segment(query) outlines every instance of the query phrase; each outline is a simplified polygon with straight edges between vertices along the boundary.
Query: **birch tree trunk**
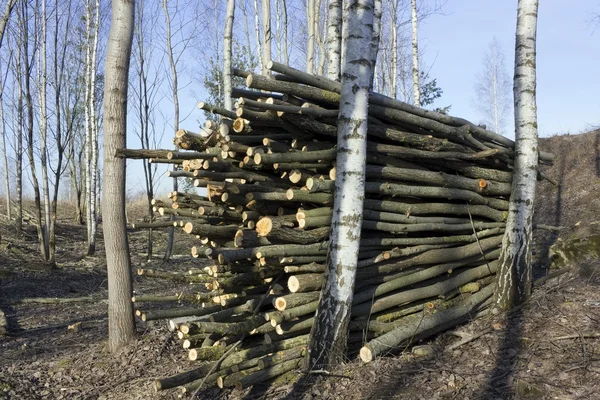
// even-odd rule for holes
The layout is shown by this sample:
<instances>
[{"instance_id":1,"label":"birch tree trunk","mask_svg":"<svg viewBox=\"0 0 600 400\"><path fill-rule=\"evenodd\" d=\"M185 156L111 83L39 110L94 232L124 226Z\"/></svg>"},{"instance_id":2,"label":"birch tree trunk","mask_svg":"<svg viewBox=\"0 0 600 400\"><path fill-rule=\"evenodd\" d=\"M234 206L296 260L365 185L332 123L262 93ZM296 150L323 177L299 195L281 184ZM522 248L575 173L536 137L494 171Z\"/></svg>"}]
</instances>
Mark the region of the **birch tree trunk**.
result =
<instances>
[{"instance_id":1,"label":"birch tree trunk","mask_svg":"<svg viewBox=\"0 0 600 400\"><path fill-rule=\"evenodd\" d=\"M324 74L324 70L326 59L326 35L328 15L326 13L323 26L321 26L320 21L322 20L321 15L321 0L315 0L314 22L315 26L314 28L315 34L315 43L317 44L319 51L319 62L317 71L316 71L318 75L322 76Z\"/></svg>"},{"instance_id":2,"label":"birch tree trunk","mask_svg":"<svg viewBox=\"0 0 600 400\"><path fill-rule=\"evenodd\" d=\"M227 0L226 16L226 20L224 36L224 65L223 69L224 89L224 107L228 110L233 110L231 97L232 83L232 43L233 29L235 6L235 0Z\"/></svg>"},{"instance_id":3,"label":"birch tree trunk","mask_svg":"<svg viewBox=\"0 0 600 400\"><path fill-rule=\"evenodd\" d=\"M90 209L91 236L88 248L88 255L95 254L98 221L97 204L98 194L98 180L99 172L98 167L99 145L99 131L98 118L96 114L96 109L97 97L95 92L97 75L97 57L98 47L100 3L96 0L94 7L94 26L91 56L90 87L90 104L91 138L91 163L89 166L91 187L88 189L90 193L90 203L87 204Z\"/></svg>"},{"instance_id":4,"label":"birch tree trunk","mask_svg":"<svg viewBox=\"0 0 600 400\"><path fill-rule=\"evenodd\" d=\"M47 96L47 19L46 0L42 0L41 11L41 47L38 54L38 67L39 105L40 115L39 119L40 141L40 163L42 179L43 202L44 206L43 243L39 244L44 246L44 261L52 266L53 262L52 255L50 252L49 240L51 219L50 210L50 190L49 186L47 150L48 136Z\"/></svg>"},{"instance_id":5,"label":"birch tree trunk","mask_svg":"<svg viewBox=\"0 0 600 400\"><path fill-rule=\"evenodd\" d=\"M98 192L97 187L98 165L98 139L99 131L95 109L97 100L95 91L97 70L96 61L98 43L99 21L99 0L92 4L91 0L86 0L86 21L85 88L85 181L86 222L88 238L88 246L87 255L92 255L95 253L97 230L97 206L96 201Z\"/></svg>"},{"instance_id":6,"label":"birch tree trunk","mask_svg":"<svg viewBox=\"0 0 600 400\"><path fill-rule=\"evenodd\" d=\"M104 105L103 123L104 131L104 156L102 205L103 227L108 273L109 303L108 309L109 325L109 350L114 353L131 341L135 334L134 314L131 300L132 292L132 282L128 243L126 231L125 198L126 165L125 160L114 157L117 149L126 147L128 77L134 25L134 0L112 0L112 17L107 50L105 72Z\"/></svg>"},{"instance_id":7,"label":"birch tree trunk","mask_svg":"<svg viewBox=\"0 0 600 400\"><path fill-rule=\"evenodd\" d=\"M330 80L340 81L341 45L342 41L341 35L342 25L342 0L329 0L329 14L327 40L327 51L328 55L327 76Z\"/></svg>"},{"instance_id":8,"label":"birch tree trunk","mask_svg":"<svg viewBox=\"0 0 600 400\"><path fill-rule=\"evenodd\" d=\"M532 225L538 162L538 146L536 88L536 40L538 0L519 0L516 33L514 86L515 112L515 159L511 197L508 219L499 262L496 297L497 306L502 309L508 309L521 303L528 298L531 292L532 275L531 258Z\"/></svg>"},{"instance_id":9,"label":"birch tree trunk","mask_svg":"<svg viewBox=\"0 0 600 400\"><path fill-rule=\"evenodd\" d=\"M169 63L171 71L171 81L174 111L174 121L173 128L176 133L179 129L179 112L178 89L178 76L173 45L172 46L171 19L167 0L163 0L163 8L165 13L166 25L166 38ZM170 259L172 252L174 237L174 229L172 226L168 231L168 239L164 257L165 260ZM178 183L177 179L173 179L173 191L178 192ZM179 151L177 147L175 151ZM170 219L174 219L172 215ZM175 164L173 168L175 171Z\"/></svg>"},{"instance_id":10,"label":"birch tree trunk","mask_svg":"<svg viewBox=\"0 0 600 400\"><path fill-rule=\"evenodd\" d=\"M11 201L10 184L10 173L8 161L8 150L6 144L6 123L4 111L3 91L5 82L3 75L1 70L0 73L0 130L2 149L2 155L3 159L5 176L6 207L6 215L9 221L12 219Z\"/></svg>"},{"instance_id":11,"label":"birch tree trunk","mask_svg":"<svg viewBox=\"0 0 600 400\"><path fill-rule=\"evenodd\" d=\"M29 164L29 170L31 174L31 181L33 188L34 196L36 227L39 249L43 260L46 261L47 257L44 232L40 190L34 147L35 147L34 134L35 127L34 118L35 114L31 84L33 73L33 67L38 43L34 40L33 47L33 51L30 59L30 52L29 18L27 5L22 5L22 20L19 22L22 27L20 44L23 48L23 59L24 67L23 71L24 91L25 106L27 111L27 153Z\"/></svg>"},{"instance_id":12,"label":"birch tree trunk","mask_svg":"<svg viewBox=\"0 0 600 400\"><path fill-rule=\"evenodd\" d=\"M315 0L307 0L306 4L307 18L307 31L308 37L306 65L306 72L310 74L314 73L314 58L315 36L315 14L314 16L315 7L314 6Z\"/></svg>"},{"instance_id":13,"label":"birch tree trunk","mask_svg":"<svg viewBox=\"0 0 600 400\"><path fill-rule=\"evenodd\" d=\"M391 43L390 72L390 97L397 98L397 94L398 64L398 33L396 23L397 25L398 13L397 9L398 7L397 0L390 0L390 27Z\"/></svg>"},{"instance_id":14,"label":"birch tree trunk","mask_svg":"<svg viewBox=\"0 0 600 400\"><path fill-rule=\"evenodd\" d=\"M263 59L263 55L261 43L260 38L260 30L259 15L258 0L253 1L255 12L255 38L257 46L257 54L259 55L258 59L259 65L259 70L264 73Z\"/></svg>"},{"instance_id":15,"label":"birch tree trunk","mask_svg":"<svg viewBox=\"0 0 600 400\"><path fill-rule=\"evenodd\" d=\"M289 61L288 38L288 14L286 2L285 0L281 0L281 4L283 16L283 43L282 50L284 55L283 60L286 65L289 65L290 59Z\"/></svg>"},{"instance_id":16,"label":"birch tree trunk","mask_svg":"<svg viewBox=\"0 0 600 400\"><path fill-rule=\"evenodd\" d=\"M22 197L23 155L23 132L24 120L23 83L22 79L23 71L22 66L23 58L21 40L17 34L17 54L14 67L15 78L17 82L17 100L16 141L17 141L15 159L16 157L16 179L17 211L15 228L17 236L22 236L22 222L23 212ZM22 14L18 13L19 17Z\"/></svg>"},{"instance_id":17,"label":"birch tree trunk","mask_svg":"<svg viewBox=\"0 0 600 400\"><path fill-rule=\"evenodd\" d=\"M50 262L55 264L56 244L56 237L55 232L57 216L57 205L61 178L64 171L63 164L64 156L67 144L66 142L72 131L68 127L66 132L67 140L63 140L63 126L61 98L65 76L65 62L67 55L67 50L69 42L68 37L71 33L71 17L72 1L70 0L61 3L65 9L64 15L55 11L54 37L53 46L54 50L53 57L53 71L54 89L55 127L54 131L56 164L53 169L53 190L50 208L49 244ZM63 29L62 34L62 41L59 48L59 41L60 29ZM69 125L68 112L65 119ZM62 22L62 18L66 18L66 22Z\"/></svg>"},{"instance_id":18,"label":"birch tree trunk","mask_svg":"<svg viewBox=\"0 0 600 400\"><path fill-rule=\"evenodd\" d=\"M416 107L420 107L420 99L419 76L419 70L418 47L418 39L417 30L418 26L417 13L416 0L411 0L411 13L412 35L412 67L413 89L413 103Z\"/></svg>"},{"instance_id":19,"label":"birch tree trunk","mask_svg":"<svg viewBox=\"0 0 600 400\"><path fill-rule=\"evenodd\" d=\"M373 82L375 78L376 64L379 51L379 47L381 28L382 6L382 0L374 0L374 11L373 32L371 42L371 62L373 66L372 71L371 85L371 89L373 89Z\"/></svg>"},{"instance_id":20,"label":"birch tree trunk","mask_svg":"<svg viewBox=\"0 0 600 400\"><path fill-rule=\"evenodd\" d=\"M335 199L327 263L326 279L321 295L320 303L312 331L307 362L310 369L330 368L338 364L344 359L347 345L348 324L350 317L360 240L364 196L368 99L373 67L371 57L374 15L374 0L352 0L345 4L343 15L343 32L346 54L342 74L342 85L338 123L338 143Z\"/></svg>"},{"instance_id":21,"label":"birch tree trunk","mask_svg":"<svg viewBox=\"0 0 600 400\"><path fill-rule=\"evenodd\" d=\"M6 143L6 134L5 127L6 129L5 117L3 107L3 94L5 83L4 85L5 79L0 75L0 118L2 141L2 151L5 170L5 186L6 194L7 216L10 221L12 217L10 202L11 197L10 190L10 184L8 164L8 157ZM0 20L0 49L2 46L4 35L12 12L18 0L9 0L6 5L4 14Z\"/></svg>"},{"instance_id":22,"label":"birch tree trunk","mask_svg":"<svg viewBox=\"0 0 600 400\"><path fill-rule=\"evenodd\" d=\"M271 21L271 13L270 0L262 0L262 14L263 36L263 53L262 55L263 59L262 64L263 70L262 75L269 75L272 73L265 67L271 60L271 44L272 40Z\"/></svg>"},{"instance_id":23,"label":"birch tree trunk","mask_svg":"<svg viewBox=\"0 0 600 400\"><path fill-rule=\"evenodd\" d=\"M10 19L10 16L14 8L17 3L17 0L8 0L6 4L4 14L0 20L0 49L2 46L5 31L7 26Z\"/></svg>"}]
</instances>

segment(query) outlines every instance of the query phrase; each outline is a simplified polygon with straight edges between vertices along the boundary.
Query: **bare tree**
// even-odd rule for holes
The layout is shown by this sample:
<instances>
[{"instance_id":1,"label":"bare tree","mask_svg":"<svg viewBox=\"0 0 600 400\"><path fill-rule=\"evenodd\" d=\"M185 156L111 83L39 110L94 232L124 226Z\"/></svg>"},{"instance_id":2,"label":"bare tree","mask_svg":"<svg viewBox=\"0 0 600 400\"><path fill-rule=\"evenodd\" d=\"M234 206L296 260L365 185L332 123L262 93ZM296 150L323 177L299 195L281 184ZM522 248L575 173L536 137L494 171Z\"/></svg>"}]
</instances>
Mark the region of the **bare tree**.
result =
<instances>
[{"instance_id":1,"label":"bare tree","mask_svg":"<svg viewBox=\"0 0 600 400\"><path fill-rule=\"evenodd\" d=\"M174 109L173 120L173 128L175 132L179 129L179 124L180 118L179 114L178 79L177 62L174 52L174 46L172 42L172 24L171 17L167 0L163 0L163 10L165 14L167 57L168 57L171 74L171 80L170 82L172 91L171 91ZM172 226L168 231L168 239L164 257L165 261L171 257L174 239L174 229ZM173 179L173 190L178 192L178 183L177 179Z\"/></svg>"},{"instance_id":2,"label":"bare tree","mask_svg":"<svg viewBox=\"0 0 600 400\"><path fill-rule=\"evenodd\" d=\"M26 122L26 133L27 155L29 163L29 170L34 196L34 203L35 207L34 214L40 253L44 262L48 259L43 216L37 165L35 155L35 110L33 98L32 82L34 74L34 66L39 43L39 38L36 34L31 44L30 25L34 21L34 29L39 21L40 16L38 14L31 16L28 5L24 1L20 8L20 45L23 50L23 70L22 77L24 84L24 96L26 113L27 117ZM39 3L36 2L34 10L39 10Z\"/></svg>"},{"instance_id":3,"label":"bare tree","mask_svg":"<svg viewBox=\"0 0 600 400\"><path fill-rule=\"evenodd\" d=\"M233 110L231 97L232 83L232 50L233 28L235 8L235 0L228 0L227 2L225 30L224 35L224 59L223 70L224 92L224 107L228 110Z\"/></svg>"},{"instance_id":4,"label":"bare tree","mask_svg":"<svg viewBox=\"0 0 600 400\"><path fill-rule=\"evenodd\" d=\"M418 42L418 28L417 7L416 0L411 0L411 13L412 35L412 67L413 89L413 104L417 107L421 106L420 98L419 75L419 65Z\"/></svg>"},{"instance_id":5,"label":"bare tree","mask_svg":"<svg viewBox=\"0 0 600 400\"><path fill-rule=\"evenodd\" d=\"M85 179L86 199L86 219L88 238L88 247L87 254L92 256L95 252L97 231L97 206L96 202L98 190L98 145L99 127L97 122L96 109L97 100L96 91L99 20L100 12L99 1L86 0L86 32L85 47L86 51L85 58L85 130L86 134L85 149L86 175Z\"/></svg>"},{"instance_id":6,"label":"bare tree","mask_svg":"<svg viewBox=\"0 0 600 400\"><path fill-rule=\"evenodd\" d=\"M398 0L389 0L390 26L390 59L389 63L390 67L390 90L389 95L393 98L397 98L398 86L397 84L398 80L398 63L399 59L398 54L399 49L398 42L398 30L397 26L398 14Z\"/></svg>"},{"instance_id":7,"label":"bare tree","mask_svg":"<svg viewBox=\"0 0 600 400\"><path fill-rule=\"evenodd\" d=\"M329 16L328 23L327 46L328 59L327 74L328 78L336 81L340 81L340 72L341 52L342 40L341 36L342 18L342 0L329 0Z\"/></svg>"},{"instance_id":8,"label":"bare tree","mask_svg":"<svg viewBox=\"0 0 600 400\"><path fill-rule=\"evenodd\" d=\"M306 3L307 23L308 39L306 54L306 72L312 74L314 71L314 64L315 42L315 34L316 36L315 28L316 24L315 11L315 0L307 0Z\"/></svg>"},{"instance_id":9,"label":"bare tree","mask_svg":"<svg viewBox=\"0 0 600 400\"><path fill-rule=\"evenodd\" d=\"M352 0L345 3L343 14L343 41L345 48L345 56L342 74L342 84L338 125L338 142L335 201L327 260L326 280L321 295L320 304L315 318L307 360L309 369L330 368L340 363L344 359L347 342L348 327L355 280L361 230L364 195L368 99L372 76L372 43L374 16L374 0Z\"/></svg>"},{"instance_id":10,"label":"bare tree","mask_svg":"<svg viewBox=\"0 0 600 400\"><path fill-rule=\"evenodd\" d=\"M109 301L108 311L109 323L109 351L115 352L124 346L134 338L135 328L133 309L131 300L132 290L132 282L128 240L126 230L125 200L126 165L125 160L116 158L115 154L117 149L126 147L128 77L134 27L134 0L112 0L112 17L107 49L105 73L103 129L104 127L104 155L102 205L103 227L108 275Z\"/></svg>"},{"instance_id":11,"label":"bare tree","mask_svg":"<svg viewBox=\"0 0 600 400\"><path fill-rule=\"evenodd\" d=\"M14 8L17 3L17 0L8 0L6 4L4 13L0 19L0 49L2 46L5 31L9 21L12 12Z\"/></svg>"},{"instance_id":12,"label":"bare tree","mask_svg":"<svg viewBox=\"0 0 600 400\"><path fill-rule=\"evenodd\" d=\"M153 59L156 57L153 51L155 47L153 40L156 36L156 28L158 24L159 12L158 3L151 1L140 0L138 4L138 12L136 12L136 20L134 36L134 46L135 50L133 58L135 66L134 70L135 76L132 80L131 88L133 92L132 96L136 100L133 105L136 111L137 123L134 131L140 140L141 148L145 149L156 148L160 139L156 137L156 133L154 121L154 112L158 103L156 97L163 78L158 75L161 68L155 68L155 73L151 73ZM154 216L152 201L154 197L154 190L156 183L156 164L151 164L144 160L143 166L147 208L149 221L152 222ZM148 261L153 257L153 230L149 228L147 243Z\"/></svg>"},{"instance_id":13,"label":"bare tree","mask_svg":"<svg viewBox=\"0 0 600 400\"><path fill-rule=\"evenodd\" d=\"M0 132L2 148L2 155L4 167L5 179L6 212L8 220L12 219L11 199L10 184L10 174L8 158L8 150L6 142L6 119L4 109L4 99L3 95L7 80L8 74L6 76L2 76L3 71L0 68ZM11 53L9 58L13 58Z\"/></svg>"},{"instance_id":14,"label":"bare tree","mask_svg":"<svg viewBox=\"0 0 600 400\"><path fill-rule=\"evenodd\" d=\"M536 40L538 5L538 0L519 0L518 5L516 33L514 86L516 139L515 144L515 157L511 198L506 228L499 260L500 264L497 279L496 304L502 309L507 309L520 304L530 296L532 277L531 254L533 210L538 164L538 144L536 90Z\"/></svg>"},{"instance_id":15,"label":"bare tree","mask_svg":"<svg viewBox=\"0 0 600 400\"><path fill-rule=\"evenodd\" d=\"M263 36L263 50L262 59L263 75L270 75L270 71L265 67L271 60L272 35L271 26L271 8L270 4L271 0L262 0L262 14Z\"/></svg>"},{"instance_id":16,"label":"bare tree","mask_svg":"<svg viewBox=\"0 0 600 400\"><path fill-rule=\"evenodd\" d=\"M475 87L476 97L475 106L482 114L485 122L489 129L500 134L504 134L505 123L510 113L511 93L511 80L504 63L504 56L499 43L495 37L491 42L483 60L483 67L481 72L477 75Z\"/></svg>"},{"instance_id":17,"label":"bare tree","mask_svg":"<svg viewBox=\"0 0 600 400\"><path fill-rule=\"evenodd\" d=\"M263 61L264 57L263 56L264 53L261 49L260 31L259 14L258 0L253 0L255 15L255 38L257 47L257 51L259 63L259 68L263 73L265 67Z\"/></svg>"}]
</instances>

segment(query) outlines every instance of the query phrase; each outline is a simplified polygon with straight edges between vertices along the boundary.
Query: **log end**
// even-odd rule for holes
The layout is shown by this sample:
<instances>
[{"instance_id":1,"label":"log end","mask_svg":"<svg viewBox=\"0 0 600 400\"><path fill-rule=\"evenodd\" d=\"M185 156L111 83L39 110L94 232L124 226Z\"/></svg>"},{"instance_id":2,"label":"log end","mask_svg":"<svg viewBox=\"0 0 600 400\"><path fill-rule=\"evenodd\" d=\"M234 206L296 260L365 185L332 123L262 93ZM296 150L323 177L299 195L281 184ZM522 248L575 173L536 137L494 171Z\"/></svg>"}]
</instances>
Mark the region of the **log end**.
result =
<instances>
[{"instance_id":1,"label":"log end","mask_svg":"<svg viewBox=\"0 0 600 400\"><path fill-rule=\"evenodd\" d=\"M366 346L362 347L360 350L359 354L362 361L367 363L372 361L374 357L373 353L367 344Z\"/></svg>"},{"instance_id":2,"label":"log end","mask_svg":"<svg viewBox=\"0 0 600 400\"><path fill-rule=\"evenodd\" d=\"M196 349L190 349L188 355L189 360L193 361L197 360L198 356L198 353Z\"/></svg>"},{"instance_id":3,"label":"log end","mask_svg":"<svg viewBox=\"0 0 600 400\"><path fill-rule=\"evenodd\" d=\"M300 283L297 277L295 276L291 276L288 280L288 290L289 288L290 292L295 293L300 289Z\"/></svg>"},{"instance_id":4,"label":"log end","mask_svg":"<svg viewBox=\"0 0 600 400\"><path fill-rule=\"evenodd\" d=\"M262 217L256 224L256 231L259 236L264 237L268 236L271 231L273 228L273 223L270 217Z\"/></svg>"},{"instance_id":5,"label":"log end","mask_svg":"<svg viewBox=\"0 0 600 400\"><path fill-rule=\"evenodd\" d=\"M277 310L282 311L286 309L287 302L285 298L281 297L279 297L274 300L274 306Z\"/></svg>"},{"instance_id":6,"label":"log end","mask_svg":"<svg viewBox=\"0 0 600 400\"><path fill-rule=\"evenodd\" d=\"M184 227L183 229L187 234L191 234L193 230L193 223L191 222L187 222Z\"/></svg>"}]
</instances>

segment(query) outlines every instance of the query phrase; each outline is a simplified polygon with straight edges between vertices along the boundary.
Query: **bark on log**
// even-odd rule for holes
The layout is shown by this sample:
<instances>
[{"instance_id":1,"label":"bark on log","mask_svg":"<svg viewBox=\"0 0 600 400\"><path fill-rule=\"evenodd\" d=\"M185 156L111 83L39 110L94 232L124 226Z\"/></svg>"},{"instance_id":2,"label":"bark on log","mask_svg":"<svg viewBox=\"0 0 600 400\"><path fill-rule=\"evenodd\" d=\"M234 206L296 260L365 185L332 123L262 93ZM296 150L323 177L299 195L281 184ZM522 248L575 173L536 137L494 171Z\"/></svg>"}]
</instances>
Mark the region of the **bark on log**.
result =
<instances>
[{"instance_id":1,"label":"bark on log","mask_svg":"<svg viewBox=\"0 0 600 400\"><path fill-rule=\"evenodd\" d=\"M378 355L393 349L403 342L409 340L413 337L424 332L433 330L438 326L442 325L450 321L454 324L466 318L474 311L492 295L495 285L490 285L471 296L461 304L451 308L432 314L426 314L424 317L412 324L404 324L370 342L360 350L360 357L365 362L370 362Z\"/></svg>"}]
</instances>

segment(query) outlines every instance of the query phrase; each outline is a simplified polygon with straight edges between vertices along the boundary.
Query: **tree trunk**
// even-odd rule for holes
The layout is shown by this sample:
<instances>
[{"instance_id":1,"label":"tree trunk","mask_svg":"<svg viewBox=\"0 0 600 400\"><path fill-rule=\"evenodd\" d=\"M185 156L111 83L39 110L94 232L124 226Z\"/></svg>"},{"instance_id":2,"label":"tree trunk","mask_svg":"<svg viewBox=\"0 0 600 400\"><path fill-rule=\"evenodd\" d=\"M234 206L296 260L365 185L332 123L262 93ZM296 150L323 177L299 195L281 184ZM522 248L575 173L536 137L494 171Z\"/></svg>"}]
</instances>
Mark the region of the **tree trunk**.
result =
<instances>
[{"instance_id":1,"label":"tree trunk","mask_svg":"<svg viewBox=\"0 0 600 400\"><path fill-rule=\"evenodd\" d=\"M271 60L271 43L272 39L271 22L271 5L270 7L271 0L262 0L262 15L263 35L263 39L262 68L263 66L262 74L266 76L270 75L270 71L265 67Z\"/></svg>"},{"instance_id":2,"label":"tree trunk","mask_svg":"<svg viewBox=\"0 0 600 400\"><path fill-rule=\"evenodd\" d=\"M163 0L163 6L165 14L166 24L166 38L168 55L171 72L172 84L171 82L174 110L174 121L173 128L176 133L179 129L179 112L178 89L178 78L177 67L171 37L171 18L169 12L167 0ZM174 239L174 228L169 228L168 233L168 240L165 252L164 259L167 260L171 257ZM177 179L173 179L173 191L178 192L178 183ZM173 170L175 170L177 166L173 165ZM176 151L178 151L178 147L176 145Z\"/></svg>"},{"instance_id":3,"label":"tree trunk","mask_svg":"<svg viewBox=\"0 0 600 400\"><path fill-rule=\"evenodd\" d=\"M127 122L126 118L127 106L128 76L134 24L134 1L112 0L112 17L107 49L105 73L104 116L103 122L104 130L104 147L103 192L102 211L108 273L109 297L109 351L115 352L124 346L134 338L135 330L133 309L131 300L132 294L132 283L128 241L126 232L125 193L126 168L125 160L113 157L117 149L126 147Z\"/></svg>"},{"instance_id":4,"label":"tree trunk","mask_svg":"<svg viewBox=\"0 0 600 400\"><path fill-rule=\"evenodd\" d=\"M412 68L413 90L413 103L415 107L420 107L420 98L419 75L418 46L418 40L417 29L418 25L416 0L411 0L411 13L412 35Z\"/></svg>"},{"instance_id":5,"label":"tree trunk","mask_svg":"<svg viewBox=\"0 0 600 400\"><path fill-rule=\"evenodd\" d=\"M20 22L23 26L22 35L23 56L24 66L23 76L25 91L24 93L27 113L27 153L34 195L35 213L37 237L41 255L44 262L47 258L42 215L41 208L41 200L39 183L34 151L34 134L35 126L34 119L35 111L32 97L31 82L33 74L33 66L35 58L35 50L30 58L29 53L30 48L29 39L29 22L28 9L25 4L22 11L24 15ZM38 43L36 41L33 47L35 49Z\"/></svg>"},{"instance_id":6,"label":"tree trunk","mask_svg":"<svg viewBox=\"0 0 600 400\"><path fill-rule=\"evenodd\" d=\"M233 29L235 6L235 0L228 0L227 2L225 30L224 37L224 63L223 70L224 92L224 107L228 110L233 110L231 97L232 83L232 45Z\"/></svg>"},{"instance_id":7,"label":"tree trunk","mask_svg":"<svg viewBox=\"0 0 600 400\"><path fill-rule=\"evenodd\" d=\"M98 166L99 148L99 131L98 118L96 114L96 107L97 101L96 90L97 68L97 58L99 34L99 23L100 5L99 0L96 0L94 8L94 25L93 40L91 56L90 96L91 94L90 110L91 126L92 130L91 157L90 174L92 187L89 188L90 194L90 201L89 205L91 217L91 232L90 241L88 249L88 256L95 253L98 222L97 202L99 194L98 184L99 172Z\"/></svg>"},{"instance_id":8,"label":"tree trunk","mask_svg":"<svg viewBox=\"0 0 600 400\"><path fill-rule=\"evenodd\" d=\"M23 215L22 192L22 182L23 148L23 135L24 117L23 112L24 108L23 99L23 91L22 76L23 72L22 65L23 58L22 51L22 47L19 42L17 45L17 54L15 66L15 77L18 82L17 88L18 92L17 97L17 135L17 145L15 157L16 157L16 189L17 199L16 232L19 237L22 235L22 219Z\"/></svg>"},{"instance_id":9,"label":"tree trunk","mask_svg":"<svg viewBox=\"0 0 600 400\"><path fill-rule=\"evenodd\" d=\"M48 137L47 94L47 20L46 1L42 0L41 44L41 48L38 54L38 61L40 69L38 72L39 76L39 102L40 118L39 122L40 136L40 163L42 178L42 184L44 208L44 221L43 230L45 262L51 266L54 262L53 255L50 250L50 227L51 223L50 202L50 192L48 170Z\"/></svg>"},{"instance_id":10,"label":"tree trunk","mask_svg":"<svg viewBox=\"0 0 600 400\"><path fill-rule=\"evenodd\" d=\"M17 2L17 0L9 0L7 1L5 9L4 14L0 20L0 48L2 47L3 39L5 31L7 26L13 9Z\"/></svg>"},{"instance_id":11,"label":"tree trunk","mask_svg":"<svg viewBox=\"0 0 600 400\"><path fill-rule=\"evenodd\" d=\"M351 1L344 9L343 33L345 50L340 108L338 123L338 145L336 181L336 192L329 250L327 261L326 279L311 335L311 341L307 367L313 369L330 368L340 363L345 355L349 322L360 243L365 176L368 94L371 83L373 66L370 57L372 47L374 0Z\"/></svg>"},{"instance_id":12,"label":"tree trunk","mask_svg":"<svg viewBox=\"0 0 600 400\"><path fill-rule=\"evenodd\" d=\"M6 145L6 127L4 111L3 105L4 103L2 96L4 87L4 83L0 83L0 125L2 144L2 155L3 159L5 176L6 206L6 214L9 221L12 219L11 205L10 202L11 198L10 187L10 178L8 160L8 151ZM4 80L0 75L0 82L4 82Z\"/></svg>"},{"instance_id":13,"label":"tree trunk","mask_svg":"<svg viewBox=\"0 0 600 400\"><path fill-rule=\"evenodd\" d=\"M516 46L514 84L516 143L512 191L506 230L503 242L497 283L496 302L500 308L507 309L520 304L530 296L532 277L531 254L533 207L535 196L538 162L538 146L536 88L536 40L538 0L519 0L516 33Z\"/></svg>"},{"instance_id":14,"label":"tree trunk","mask_svg":"<svg viewBox=\"0 0 600 400\"><path fill-rule=\"evenodd\" d=\"M397 17L398 13L397 9L398 7L397 0L390 0L390 28L391 42L390 49L391 53L390 62L390 97L397 99L397 90L398 68L398 40Z\"/></svg>"},{"instance_id":15,"label":"tree trunk","mask_svg":"<svg viewBox=\"0 0 600 400\"><path fill-rule=\"evenodd\" d=\"M306 4L307 20L307 28L308 40L306 58L306 72L313 75L314 69L314 56L315 34L315 22L314 24L315 16L314 14L315 10L314 4L316 0L307 0Z\"/></svg>"},{"instance_id":16,"label":"tree trunk","mask_svg":"<svg viewBox=\"0 0 600 400\"><path fill-rule=\"evenodd\" d=\"M372 76L371 83L375 77L376 68L375 68L378 56L379 50L380 37L381 29L382 5L382 0L374 0L374 14L373 33L371 41L371 62L373 66L372 72L373 78ZM371 91L373 88L373 82L371 84Z\"/></svg>"},{"instance_id":17,"label":"tree trunk","mask_svg":"<svg viewBox=\"0 0 600 400\"><path fill-rule=\"evenodd\" d=\"M263 71L263 54L260 37L260 32L259 13L258 0L253 0L255 15L255 40L257 45L257 49L256 54L258 54L258 63L259 63L258 67L260 71Z\"/></svg>"},{"instance_id":18,"label":"tree trunk","mask_svg":"<svg viewBox=\"0 0 600 400\"><path fill-rule=\"evenodd\" d=\"M328 79L340 82L341 43L342 17L342 0L329 0L329 17L327 39L327 51L328 55L327 74Z\"/></svg>"}]
</instances>

